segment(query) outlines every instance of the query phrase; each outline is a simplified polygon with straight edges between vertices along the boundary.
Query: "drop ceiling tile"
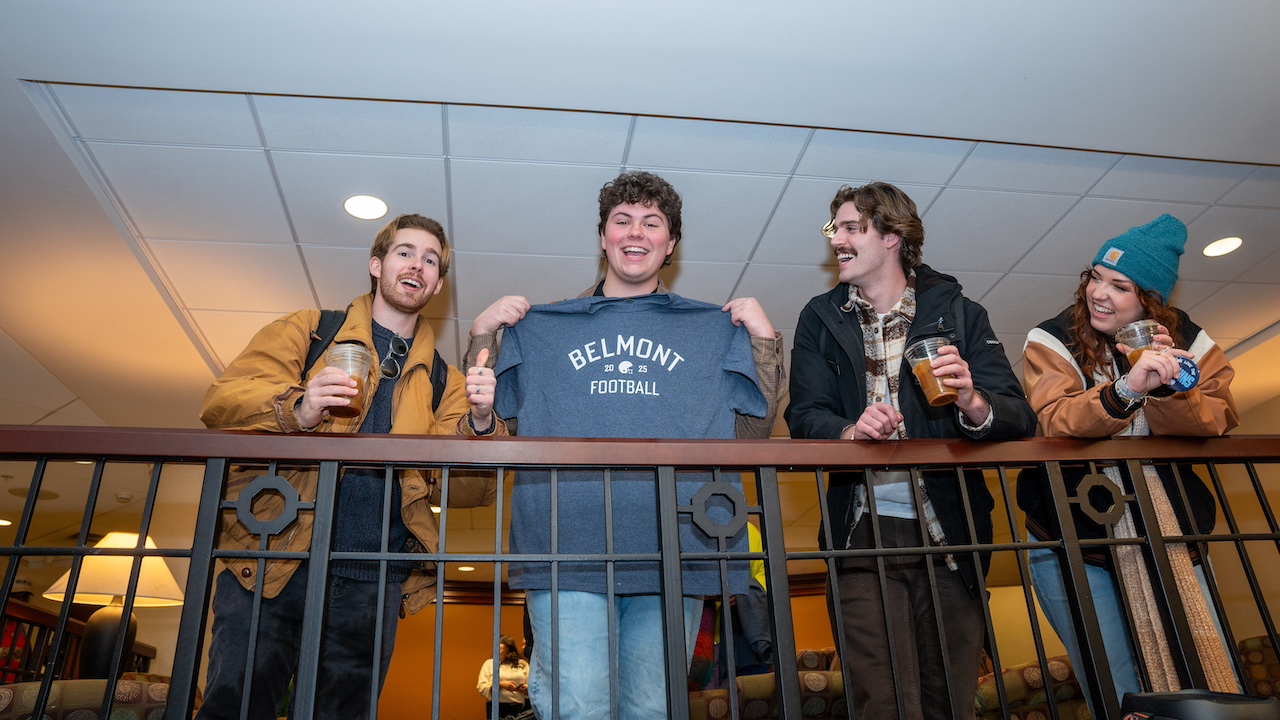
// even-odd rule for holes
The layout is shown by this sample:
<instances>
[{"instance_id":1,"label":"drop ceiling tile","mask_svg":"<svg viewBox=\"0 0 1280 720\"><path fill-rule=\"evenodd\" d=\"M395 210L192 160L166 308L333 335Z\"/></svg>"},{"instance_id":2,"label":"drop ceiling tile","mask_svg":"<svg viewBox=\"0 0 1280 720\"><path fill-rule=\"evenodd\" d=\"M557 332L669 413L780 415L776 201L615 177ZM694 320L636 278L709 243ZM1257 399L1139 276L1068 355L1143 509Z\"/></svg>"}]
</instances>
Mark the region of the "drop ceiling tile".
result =
<instances>
[{"instance_id":1,"label":"drop ceiling tile","mask_svg":"<svg viewBox=\"0 0 1280 720\"><path fill-rule=\"evenodd\" d=\"M819 533L818 529L821 522L821 506L815 503L809 510L805 512L795 521L794 525L789 526L784 529L784 540L786 548L793 552L799 552L817 549ZM809 573L819 573L827 571L822 561L801 560L788 562L788 574L799 574L803 568Z\"/></svg>"},{"instance_id":2,"label":"drop ceiling tile","mask_svg":"<svg viewBox=\"0 0 1280 720\"><path fill-rule=\"evenodd\" d=\"M989 143L980 143L968 157L950 180L950 186L1075 194L1085 194L1121 157L1117 155L1074 150Z\"/></svg>"},{"instance_id":3,"label":"drop ceiling tile","mask_svg":"<svg viewBox=\"0 0 1280 720\"><path fill-rule=\"evenodd\" d=\"M1224 352L1229 351L1235 346L1241 342L1242 340L1238 338L1221 338L1209 332L1211 339L1222 348Z\"/></svg>"},{"instance_id":4,"label":"drop ceiling tile","mask_svg":"<svg viewBox=\"0 0 1280 720\"><path fill-rule=\"evenodd\" d=\"M82 401L77 399L44 417L36 424L46 426L82 426L105 427L109 425Z\"/></svg>"},{"instance_id":5,"label":"drop ceiling tile","mask_svg":"<svg viewBox=\"0 0 1280 720\"><path fill-rule=\"evenodd\" d=\"M1205 210L1202 206L1122 200L1086 197L1073 207L1059 223L1023 257L1013 270L1020 273L1076 275L1090 265L1104 241L1120 234L1128 229L1148 222L1162 214L1169 213L1185 222L1191 222Z\"/></svg>"},{"instance_id":6,"label":"drop ceiling tile","mask_svg":"<svg viewBox=\"0 0 1280 720\"><path fill-rule=\"evenodd\" d=\"M965 296L980 303L985 295L1005 276L1001 273L963 272L954 272L949 269L935 267L934 269L953 276L961 285Z\"/></svg>"},{"instance_id":7,"label":"drop ceiling tile","mask_svg":"<svg viewBox=\"0 0 1280 720\"><path fill-rule=\"evenodd\" d=\"M1034 194L956 189L947 188L923 216L925 231L923 260L932 267L945 267L957 270L1004 271L1014 267L1018 262L1068 211L1078 198L1066 195Z\"/></svg>"},{"instance_id":8,"label":"drop ceiling tile","mask_svg":"<svg viewBox=\"0 0 1280 720\"><path fill-rule=\"evenodd\" d=\"M1272 283L1280 281L1280 250L1259 262L1236 279L1243 282L1251 282ZM1268 240L1272 247L1280 247L1280 241Z\"/></svg>"},{"instance_id":9,"label":"drop ceiling tile","mask_svg":"<svg viewBox=\"0 0 1280 720\"><path fill-rule=\"evenodd\" d=\"M191 315L210 348L223 368L229 365L247 346L256 333L288 312L304 309L302 306L286 312L268 312L205 310L191 310Z\"/></svg>"},{"instance_id":10,"label":"drop ceiling tile","mask_svg":"<svg viewBox=\"0 0 1280 720\"><path fill-rule=\"evenodd\" d=\"M600 252L598 198L600 187L617 176L616 168L463 160L450 160L454 247L469 252L494 252L595 257ZM520 188L519 192L495 193L495 188Z\"/></svg>"},{"instance_id":11,"label":"drop ceiling tile","mask_svg":"<svg viewBox=\"0 0 1280 720\"><path fill-rule=\"evenodd\" d=\"M1245 414L1248 431L1252 433L1274 433L1276 425L1274 418L1274 398L1280 395L1280 373L1276 373L1274 359L1278 343L1275 335L1268 339L1257 341L1247 340L1240 343L1230 354L1230 359L1236 372L1232 385L1232 391L1241 412ZM1265 408L1260 414L1249 413L1250 409L1261 405ZM1266 481L1274 488L1274 474Z\"/></svg>"},{"instance_id":12,"label":"drop ceiling tile","mask_svg":"<svg viewBox=\"0 0 1280 720\"><path fill-rule=\"evenodd\" d=\"M1191 280L1180 278L1176 284L1171 295L1171 303L1174 307L1189 310L1222 288L1226 284L1222 282Z\"/></svg>"},{"instance_id":13,"label":"drop ceiling tile","mask_svg":"<svg viewBox=\"0 0 1280 720\"><path fill-rule=\"evenodd\" d=\"M456 367L461 360L462 354L458 346L459 330L459 323L455 320L435 318L429 318L429 322L435 334L435 342L436 348L445 362Z\"/></svg>"},{"instance_id":14,"label":"drop ceiling tile","mask_svg":"<svg viewBox=\"0 0 1280 720\"><path fill-rule=\"evenodd\" d=\"M1025 345L1026 333L996 333L996 338L1000 342L1011 367L1021 381L1021 366L1023 349Z\"/></svg>"},{"instance_id":15,"label":"drop ceiling tile","mask_svg":"<svg viewBox=\"0 0 1280 720\"><path fill-rule=\"evenodd\" d=\"M1220 290L1199 303L1189 311L1194 322L1204 328L1212 336L1246 338L1273 325L1278 319L1277 310L1280 306L1280 285L1235 282L1226 284Z\"/></svg>"},{"instance_id":16,"label":"drop ceiling tile","mask_svg":"<svg viewBox=\"0 0 1280 720\"><path fill-rule=\"evenodd\" d=\"M742 123L651 117L637 117L626 160L628 166L788 174L793 169L809 133L807 129Z\"/></svg>"},{"instance_id":17,"label":"drop ceiling tile","mask_svg":"<svg viewBox=\"0 0 1280 720\"><path fill-rule=\"evenodd\" d=\"M306 244L369 248L379 230L401 213L417 213L436 219L449 231L445 171L445 161L441 158L411 158L383 156L271 152L285 201L299 242ZM349 215L342 206L346 198L358 194L374 195L388 204L388 215L376 220L360 220Z\"/></svg>"},{"instance_id":18,"label":"drop ceiling tile","mask_svg":"<svg viewBox=\"0 0 1280 720\"><path fill-rule=\"evenodd\" d=\"M370 291L369 260L369 248L345 248L322 246L302 246L301 251L310 278L320 302L321 307L329 309L345 309L353 299ZM428 317L452 317L452 294L449 287L454 278L451 270L440 293L428 302L425 313Z\"/></svg>"},{"instance_id":19,"label":"drop ceiling tile","mask_svg":"<svg viewBox=\"0 0 1280 720\"><path fill-rule=\"evenodd\" d=\"M285 218L278 191L264 152L260 150L204 149L89 143L89 147L105 174L107 184L141 234L148 237L262 243L293 243L293 237Z\"/></svg>"},{"instance_id":20,"label":"drop ceiling tile","mask_svg":"<svg viewBox=\"0 0 1280 720\"><path fill-rule=\"evenodd\" d=\"M1041 276L1021 274L1011 274L1005 277L988 292L981 304L986 308L993 328L999 334L1024 336L1033 328L1043 321L1054 317L1073 302L1075 290L1079 283L1078 276Z\"/></svg>"},{"instance_id":21,"label":"drop ceiling tile","mask_svg":"<svg viewBox=\"0 0 1280 720\"><path fill-rule=\"evenodd\" d=\"M50 86L79 136L87 140L108 140L163 144L232 146L260 148L262 144L246 96L242 94L156 90L54 84Z\"/></svg>"},{"instance_id":22,"label":"drop ceiling tile","mask_svg":"<svg viewBox=\"0 0 1280 720\"><path fill-rule=\"evenodd\" d=\"M783 524L789 526L799 522L813 511L816 506L816 500L802 503L798 502L788 502L784 500L780 505Z\"/></svg>"},{"instance_id":23,"label":"drop ceiling tile","mask_svg":"<svg viewBox=\"0 0 1280 720\"><path fill-rule=\"evenodd\" d=\"M483 158L570 163L622 165L631 120L629 116L597 113L451 105L447 107L449 156L456 158Z\"/></svg>"},{"instance_id":24,"label":"drop ceiling tile","mask_svg":"<svg viewBox=\"0 0 1280 720\"><path fill-rule=\"evenodd\" d=\"M0 425L31 425L36 424L43 418L50 414L50 410L0 397Z\"/></svg>"},{"instance_id":25,"label":"drop ceiling tile","mask_svg":"<svg viewBox=\"0 0 1280 720\"><path fill-rule=\"evenodd\" d=\"M751 261L775 264L818 265L835 265L829 240L822 234L821 229L830 217L829 205L839 187L838 183L828 180L792 178L771 218L758 247Z\"/></svg>"},{"instance_id":26,"label":"drop ceiling tile","mask_svg":"<svg viewBox=\"0 0 1280 720\"><path fill-rule=\"evenodd\" d=\"M812 298L830 291L838 282L833 273L822 267L766 265L757 262L748 266L734 297L756 297L775 328L794 328L802 310ZM786 341L787 348L793 345L793 337Z\"/></svg>"},{"instance_id":27,"label":"drop ceiling tile","mask_svg":"<svg viewBox=\"0 0 1280 720\"><path fill-rule=\"evenodd\" d=\"M1259 167L1256 171L1237 186L1220 201L1223 204L1274 207L1280 207L1280 168L1274 167Z\"/></svg>"},{"instance_id":28,"label":"drop ceiling tile","mask_svg":"<svg viewBox=\"0 0 1280 720\"><path fill-rule=\"evenodd\" d=\"M160 271L170 282L182 304L192 310L226 310L271 312L280 315L304 308L314 308L316 303L295 246L184 242L149 240L148 244L158 263Z\"/></svg>"},{"instance_id":29,"label":"drop ceiling tile","mask_svg":"<svg viewBox=\"0 0 1280 720\"><path fill-rule=\"evenodd\" d=\"M734 297L750 297L751 293L735 293L734 289L744 269L745 264L718 263L683 260L678 260L662 271L661 276L668 287L675 293L691 299L709 303L723 305Z\"/></svg>"},{"instance_id":30,"label":"drop ceiling tile","mask_svg":"<svg viewBox=\"0 0 1280 720\"><path fill-rule=\"evenodd\" d=\"M837 178L859 184L874 181L915 184L945 184L973 147L973 143L962 141L831 130L820 130L815 132L796 171L797 175Z\"/></svg>"},{"instance_id":31,"label":"drop ceiling tile","mask_svg":"<svg viewBox=\"0 0 1280 720\"><path fill-rule=\"evenodd\" d=\"M830 242L821 232L821 228L830 218L830 204L841 186L840 182L826 179L792 178L775 210L759 246L752 257L752 261L775 264L824 265L835 267ZM902 186L902 190L916 202L918 207L927 207L942 189L930 186Z\"/></svg>"},{"instance_id":32,"label":"drop ceiling tile","mask_svg":"<svg viewBox=\"0 0 1280 720\"><path fill-rule=\"evenodd\" d=\"M457 316L464 334L468 333L473 320L496 300L505 295L523 295L531 304L543 304L574 297L601 277L599 273L600 261L596 258L521 255L460 252L455 254L456 272L451 269L450 278L456 283L458 302Z\"/></svg>"},{"instance_id":33,"label":"drop ceiling tile","mask_svg":"<svg viewBox=\"0 0 1280 720\"><path fill-rule=\"evenodd\" d=\"M1088 194L1095 196L1152 200L1169 202L1214 203L1253 171L1253 166L1138 156L1125 156Z\"/></svg>"},{"instance_id":34,"label":"drop ceiling tile","mask_svg":"<svg viewBox=\"0 0 1280 720\"><path fill-rule=\"evenodd\" d=\"M1216 206L1208 209L1188 225L1188 240L1179 271L1179 278L1227 281L1237 279L1249 282L1280 282L1280 215L1280 209L1241 208ZM1239 249L1227 255L1211 258L1203 255L1202 249L1211 242L1226 236L1240 236L1245 242Z\"/></svg>"},{"instance_id":35,"label":"drop ceiling tile","mask_svg":"<svg viewBox=\"0 0 1280 720\"><path fill-rule=\"evenodd\" d=\"M0 400L9 401L40 411L36 417L65 406L76 399L75 394L60 381L8 334L0 329L0 364L6 376L23 378L21 382L0 383ZM27 420L16 424L28 424L32 420ZM7 419L0 424L8 424Z\"/></svg>"},{"instance_id":36,"label":"drop ceiling tile","mask_svg":"<svg viewBox=\"0 0 1280 720\"><path fill-rule=\"evenodd\" d=\"M441 108L439 104L253 95L252 99L268 147L275 149L316 150L350 153L374 153L442 156L444 152Z\"/></svg>"},{"instance_id":37,"label":"drop ceiling tile","mask_svg":"<svg viewBox=\"0 0 1280 720\"><path fill-rule=\"evenodd\" d=\"M675 263L685 260L706 261L745 261L751 256L785 185L785 178L754 175L736 175L666 171L661 174L682 197L682 239L675 252Z\"/></svg>"}]
</instances>

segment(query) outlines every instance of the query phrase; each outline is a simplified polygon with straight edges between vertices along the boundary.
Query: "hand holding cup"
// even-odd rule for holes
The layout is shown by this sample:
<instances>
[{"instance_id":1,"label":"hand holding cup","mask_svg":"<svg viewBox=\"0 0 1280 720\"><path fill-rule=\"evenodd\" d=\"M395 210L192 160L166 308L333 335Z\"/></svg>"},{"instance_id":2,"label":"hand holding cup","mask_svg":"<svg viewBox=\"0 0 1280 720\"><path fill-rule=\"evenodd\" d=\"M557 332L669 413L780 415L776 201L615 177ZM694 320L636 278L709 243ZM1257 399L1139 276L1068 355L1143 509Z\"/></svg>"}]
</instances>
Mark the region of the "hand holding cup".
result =
<instances>
[{"instance_id":1,"label":"hand holding cup","mask_svg":"<svg viewBox=\"0 0 1280 720\"><path fill-rule=\"evenodd\" d=\"M944 377L951 378L956 376L948 372L935 374L935 364L939 369L950 363L943 362L935 363L952 355L958 360L958 353L941 353L941 348L950 345L944 337L929 337L917 341L906 349L905 356L911 365L913 374L924 392L930 406L937 407L953 403L959 398L959 390L943 383Z\"/></svg>"},{"instance_id":2,"label":"hand holding cup","mask_svg":"<svg viewBox=\"0 0 1280 720\"><path fill-rule=\"evenodd\" d=\"M1145 319L1130 323L1118 329L1115 336L1117 349L1126 356L1131 367L1126 382L1130 389L1145 395L1163 384L1177 392L1185 392L1193 388L1199 381L1199 369L1189 351L1173 348L1173 341L1165 327L1154 320Z\"/></svg>"},{"instance_id":3,"label":"hand holding cup","mask_svg":"<svg viewBox=\"0 0 1280 720\"><path fill-rule=\"evenodd\" d=\"M307 395L312 395L314 386L313 404L325 408L331 416L347 418L359 417L363 413L365 405L365 386L372 363L372 354L366 346L351 341L330 346L325 353L326 368L308 383Z\"/></svg>"}]
</instances>

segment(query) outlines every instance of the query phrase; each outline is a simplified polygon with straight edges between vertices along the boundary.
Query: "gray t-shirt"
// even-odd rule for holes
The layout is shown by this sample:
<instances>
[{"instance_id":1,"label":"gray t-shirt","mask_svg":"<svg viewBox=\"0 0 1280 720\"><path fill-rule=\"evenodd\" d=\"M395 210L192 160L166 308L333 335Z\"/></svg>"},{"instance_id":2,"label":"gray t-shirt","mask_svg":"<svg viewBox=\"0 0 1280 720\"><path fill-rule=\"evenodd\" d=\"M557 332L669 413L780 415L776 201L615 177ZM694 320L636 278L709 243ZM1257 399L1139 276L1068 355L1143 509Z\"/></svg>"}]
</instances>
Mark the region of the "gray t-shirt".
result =
<instances>
[{"instance_id":1,"label":"gray t-shirt","mask_svg":"<svg viewBox=\"0 0 1280 720\"><path fill-rule=\"evenodd\" d=\"M522 437L733 439L736 412L762 418L768 408L757 381L747 330L734 326L720 307L668 294L623 298L591 297L532 307L521 322L505 331L496 371L498 378L495 407L501 418L517 418ZM557 551L562 554L605 553L604 474L599 471L558 472ZM614 553L658 553L656 474L648 471L614 471L609 474ZM514 484L510 544L512 553L550 553L550 472L519 471ZM661 587L657 561L629 561L614 565L615 594L657 593ZM561 562L558 588L605 593L605 565L600 562ZM740 531L722 547L682 513L679 520L682 552L748 551L745 531ZM682 566L684 595L719 594L720 582L715 561L686 561ZM550 589L550 565L541 563L512 563L508 577L513 588ZM686 505L711 478L709 473L680 472L677 476L677 504ZM712 520L723 525L733 514L726 501L715 495L708 512ZM730 577L730 592L746 592L745 563L734 562ZM740 478L726 473L722 478L740 490Z\"/></svg>"}]
</instances>

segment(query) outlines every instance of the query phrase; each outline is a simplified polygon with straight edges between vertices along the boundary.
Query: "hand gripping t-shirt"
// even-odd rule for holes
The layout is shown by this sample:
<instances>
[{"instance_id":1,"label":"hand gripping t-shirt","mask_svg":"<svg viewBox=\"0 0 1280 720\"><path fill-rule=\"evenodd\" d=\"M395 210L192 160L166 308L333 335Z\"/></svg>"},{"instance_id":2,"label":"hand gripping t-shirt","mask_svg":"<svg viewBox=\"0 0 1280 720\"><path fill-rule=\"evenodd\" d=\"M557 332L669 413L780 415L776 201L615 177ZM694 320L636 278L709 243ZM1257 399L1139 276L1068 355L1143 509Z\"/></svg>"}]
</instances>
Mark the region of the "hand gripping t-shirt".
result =
<instances>
[{"instance_id":1,"label":"hand gripping t-shirt","mask_svg":"<svg viewBox=\"0 0 1280 720\"><path fill-rule=\"evenodd\" d=\"M517 418L521 436L624 438L734 439L736 412L762 418L768 408L756 376L748 331L734 325L720 307L664 293L630 298L591 297L532 307L521 322L505 331L497 367L496 411L503 418ZM604 472L565 471L557 473L558 554L605 554ZM614 553L659 553L655 471L616 471L609 473ZM550 553L550 471L518 471L513 490L510 548L512 553ZM613 590L617 594L657 593L660 589L660 570L657 561L619 561L615 564ZM557 588L602 593L607 589L603 562L560 562ZM683 561L682 588L685 595L719 594L721 586L716 561ZM512 588L550 589L552 567L544 562L512 563L507 574ZM688 513L679 514L681 552L719 552L719 542L694 526ZM689 505L695 493L712 478L710 473L678 472L677 504ZM707 511L713 522L724 524L733 512L716 494ZM733 562L729 580L731 592L746 592L745 563ZM723 550L747 552L746 532L740 530ZM737 474L723 474L722 480L742 489Z\"/></svg>"}]
</instances>

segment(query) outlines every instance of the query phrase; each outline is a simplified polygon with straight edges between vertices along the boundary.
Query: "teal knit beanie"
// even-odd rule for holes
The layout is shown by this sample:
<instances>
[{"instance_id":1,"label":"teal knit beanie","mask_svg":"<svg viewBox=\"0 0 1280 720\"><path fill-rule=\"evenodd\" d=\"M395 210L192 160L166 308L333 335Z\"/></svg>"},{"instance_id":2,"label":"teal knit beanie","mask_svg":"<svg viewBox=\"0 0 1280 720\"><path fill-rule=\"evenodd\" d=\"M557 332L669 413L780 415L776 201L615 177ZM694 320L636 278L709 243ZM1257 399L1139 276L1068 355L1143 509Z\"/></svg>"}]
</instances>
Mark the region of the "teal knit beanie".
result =
<instances>
[{"instance_id":1,"label":"teal knit beanie","mask_svg":"<svg viewBox=\"0 0 1280 720\"><path fill-rule=\"evenodd\" d=\"M1108 267L1126 276L1138 286L1150 292L1157 292L1166 306L1178 276L1179 263L1187 238L1187 228L1183 222L1167 213L1146 224L1132 228L1103 244L1092 264Z\"/></svg>"}]
</instances>

